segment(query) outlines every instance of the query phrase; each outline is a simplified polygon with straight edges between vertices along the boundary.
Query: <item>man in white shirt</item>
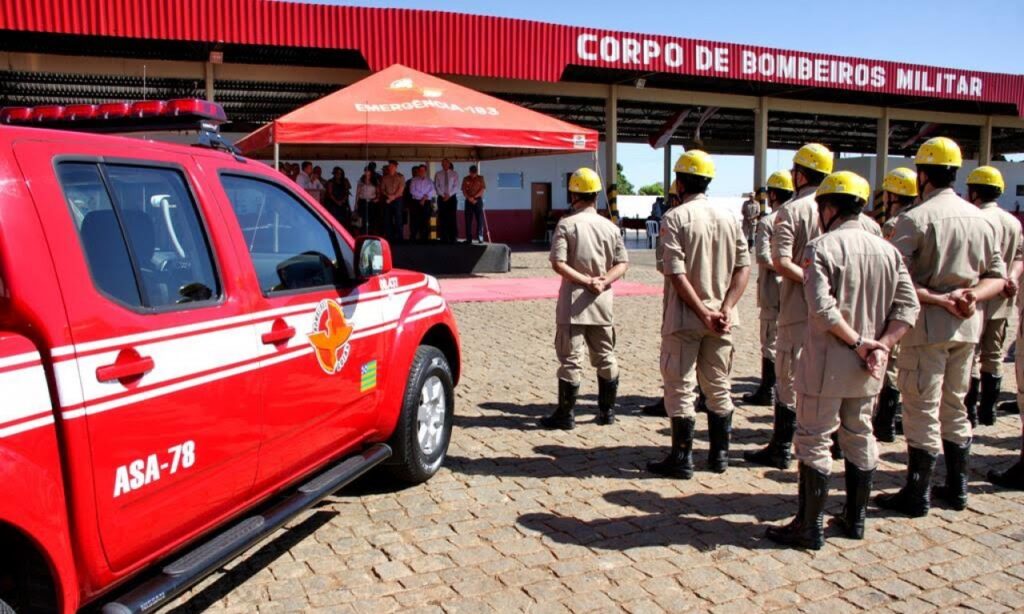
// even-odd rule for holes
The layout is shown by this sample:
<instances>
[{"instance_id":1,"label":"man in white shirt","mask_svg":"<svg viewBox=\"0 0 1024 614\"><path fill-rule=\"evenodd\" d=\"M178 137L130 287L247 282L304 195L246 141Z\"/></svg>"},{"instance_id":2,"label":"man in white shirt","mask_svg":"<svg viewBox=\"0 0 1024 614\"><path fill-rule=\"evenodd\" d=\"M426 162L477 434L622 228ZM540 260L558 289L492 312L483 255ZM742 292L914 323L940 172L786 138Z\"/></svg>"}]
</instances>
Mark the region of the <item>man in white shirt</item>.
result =
<instances>
[{"instance_id":1,"label":"man in white shirt","mask_svg":"<svg viewBox=\"0 0 1024 614\"><path fill-rule=\"evenodd\" d=\"M437 197L438 215L438 231L440 240L445 243L455 243L457 238L457 200L456 195L459 189L459 176L448 159L442 159L442 170L436 173L434 179L434 185Z\"/></svg>"},{"instance_id":2,"label":"man in white shirt","mask_svg":"<svg viewBox=\"0 0 1024 614\"><path fill-rule=\"evenodd\" d=\"M426 164L415 168L415 174L409 185L410 201L410 238L414 241L429 241L429 221L433 211L433 199L436 195L434 183L428 178Z\"/></svg>"},{"instance_id":3,"label":"man in white shirt","mask_svg":"<svg viewBox=\"0 0 1024 614\"><path fill-rule=\"evenodd\" d=\"M324 186L318 179L313 176L313 164L309 161L304 161L301 166L301 171L296 179L297 184L303 189L317 202L321 202L324 190Z\"/></svg>"}]
</instances>

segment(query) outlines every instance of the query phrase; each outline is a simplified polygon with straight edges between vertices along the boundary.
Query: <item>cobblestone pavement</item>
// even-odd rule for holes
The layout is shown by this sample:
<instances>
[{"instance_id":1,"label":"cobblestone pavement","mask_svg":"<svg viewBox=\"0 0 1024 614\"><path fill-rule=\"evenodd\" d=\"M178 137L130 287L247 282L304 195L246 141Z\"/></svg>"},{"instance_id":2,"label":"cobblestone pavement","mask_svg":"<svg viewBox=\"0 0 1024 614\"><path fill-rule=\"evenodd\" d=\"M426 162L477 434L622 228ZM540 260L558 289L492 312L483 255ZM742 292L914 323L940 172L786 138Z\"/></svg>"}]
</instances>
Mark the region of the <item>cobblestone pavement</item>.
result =
<instances>
[{"instance_id":1,"label":"cobblestone pavement","mask_svg":"<svg viewBox=\"0 0 1024 614\"><path fill-rule=\"evenodd\" d=\"M465 375L457 391L456 425L446 466L429 484L400 491L369 478L331 499L177 601L167 611L291 612L492 611L701 611L746 613L771 610L836 613L865 609L900 612L955 611L1024 612L1024 494L996 491L982 479L988 469L1013 461L1020 436L1019 418L1001 416L996 427L983 427L975 438L969 510L957 512L939 507L924 519L906 519L870 507L867 538L860 542L840 538L830 529L826 548L814 554L776 548L762 538L765 526L787 520L796 510L796 473L744 467L740 455L765 441L771 424L770 408L738 405L731 468L723 476L698 470L690 482L653 478L641 468L668 445L667 421L638 415L639 406L660 395L658 369L660 297L617 299L619 360L622 366L619 422L611 428L593 424L596 381L584 382L578 428L571 432L544 432L532 426L556 401L553 300L456 305L463 340ZM751 390L760 373L753 280L743 301L734 376L735 395ZM883 445L876 490L892 490L902 483L906 448L901 441ZM523 277L551 274L543 253L515 253L513 275ZM634 252L630 280L660 283L649 251ZM842 466L837 464L828 511L838 511L842 500ZM703 417L698 420L695 455L700 469L708 445ZM1008 363L1004 394L1014 389L1012 363Z\"/></svg>"}]
</instances>

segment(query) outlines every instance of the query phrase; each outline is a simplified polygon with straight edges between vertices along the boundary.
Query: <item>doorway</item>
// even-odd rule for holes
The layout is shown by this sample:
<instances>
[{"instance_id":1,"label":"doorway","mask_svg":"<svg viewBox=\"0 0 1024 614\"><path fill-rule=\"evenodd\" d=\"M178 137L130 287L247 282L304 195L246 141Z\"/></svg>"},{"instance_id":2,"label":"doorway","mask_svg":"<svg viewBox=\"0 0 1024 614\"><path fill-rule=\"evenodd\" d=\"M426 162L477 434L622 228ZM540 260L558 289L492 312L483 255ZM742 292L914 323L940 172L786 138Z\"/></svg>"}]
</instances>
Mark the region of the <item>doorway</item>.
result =
<instances>
[{"instance_id":1,"label":"doorway","mask_svg":"<svg viewBox=\"0 0 1024 614\"><path fill-rule=\"evenodd\" d=\"M536 182L531 184L531 205L533 225L533 237L534 241L544 241L546 236L547 222L552 205L551 198L551 193L552 183L548 183Z\"/></svg>"}]
</instances>

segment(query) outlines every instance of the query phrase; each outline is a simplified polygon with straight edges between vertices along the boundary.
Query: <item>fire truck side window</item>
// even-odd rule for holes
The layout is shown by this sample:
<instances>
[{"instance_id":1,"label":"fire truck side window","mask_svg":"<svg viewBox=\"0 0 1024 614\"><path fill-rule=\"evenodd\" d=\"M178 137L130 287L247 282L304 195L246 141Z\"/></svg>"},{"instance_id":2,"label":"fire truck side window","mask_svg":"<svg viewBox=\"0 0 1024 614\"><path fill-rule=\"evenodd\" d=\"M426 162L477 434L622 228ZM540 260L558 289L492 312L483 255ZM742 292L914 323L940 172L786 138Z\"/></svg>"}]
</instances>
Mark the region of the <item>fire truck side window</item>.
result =
<instances>
[{"instance_id":1,"label":"fire truck side window","mask_svg":"<svg viewBox=\"0 0 1024 614\"><path fill-rule=\"evenodd\" d=\"M75 223L93 280L98 289L117 301L134 308L160 308L179 304L209 301L219 296L220 288L206 234L182 175L174 169L72 162L58 164L57 172Z\"/></svg>"},{"instance_id":2,"label":"fire truck side window","mask_svg":"<svg viewBox=\"0 0 1024 614\"><path fill-rule=\"evenodd\" d=\"M304 204L286 189L269 181L234 175L222 175L222 183L237 219L262 290L265 294L347 284L353 278L351 249Z\"/></svg>"}]
</instances>

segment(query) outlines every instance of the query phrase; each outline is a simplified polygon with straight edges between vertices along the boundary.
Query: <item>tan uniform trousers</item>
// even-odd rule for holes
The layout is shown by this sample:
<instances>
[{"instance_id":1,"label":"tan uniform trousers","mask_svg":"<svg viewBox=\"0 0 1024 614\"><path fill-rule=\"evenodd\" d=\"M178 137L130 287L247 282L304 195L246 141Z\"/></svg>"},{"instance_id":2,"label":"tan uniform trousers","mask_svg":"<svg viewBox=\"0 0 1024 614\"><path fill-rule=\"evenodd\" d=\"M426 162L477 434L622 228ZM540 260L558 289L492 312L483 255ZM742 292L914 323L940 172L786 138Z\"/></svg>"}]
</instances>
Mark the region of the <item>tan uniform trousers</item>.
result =
<instances>
[{"instance_id":1,"label":"tan uniform trousers","mask_svg":"<svg viewBox=\"0 0 1024 614\"><path fill-rule=\"evenodd\" d=\"M964 401L967 390L975 344L967 342L951 341L941 343L910 347L902 347L897 363L898 371L898 387L902 395L903 409L903 427L908 445L936 454L941 453L943 439L961 447L971 439L972 432Z\"/></svg>"},{"instance_id":2,"label":"tan uniform trousers","mask_svg":"<svg viewBox=\"0 0 1024 614\"><path fill-rule=\"evenodd\" d=\"M984 324L982 334L975 353L972 370L972 376L980 379L980 373L984 372L998 377L1002 376L1002 364L1006 349L1006 334L1009 320L1003 318L987 320Z\"/></svg>"},{"instance_id":3,"label":"tan uniform trousers","mask_svg":"<svg viewBox=\"0 0 1024 614\"><path fill-rule=\"evenodd\" d=\"M615 341L615 331L613 326L558 324L556 328L555 345L556 355L560 365L557 374L558 378L576 385L581 384L585 345L588 350L590 363L597 371L599 377L606 380L614 380L618 378L618 364L614 353Z\"/></svg>"},{"instance_id":4,"label":"tan uniform trousers","mask_svg":"<svg viewBox=\"0 0 1024 614\"><path fill-rule=\"evenodd\" d=\"M871 420L875 397L850 398L822 397L800 394L797 404L797 426L794 437L794 453L799 462L825 474L831 474L833 462L830 450L832 434L838 431L838 442L847 459L860 470L868 471L876 469L878 458L877 444L873 434Z\"/></svg>"},{"instance_id":5,"label":"tan uniform trousers","mask_svg":"<svg viewBox=\"0 0 1024 614\"><path fill-rule=\"evenodd\" d=\"M721 416L733 411L734 407L731 396L731 382L730 378L734 351L731 334L718 335L708 331L682 330L662 337L661 358L661 369L664 385L664 399L667 412L670 417L694 417L696 397L695 384L699 385L706 398L708 410Z\"/></svg>"},{"instance_id":6,"label":"tan uniform trousers","mask_svg":"<svg viewBox=\"0 0 1024 614\"><path fill-rule=\"evenodd\" d=\"M1017 399L1018 407L1024 408L1024 335L1019 333L1015 347L1015 370L1017 385ZM1022 441L1024 441L1024 411L1020 415L1022 426Z\"/></svg>"},{"instance_id":7,"label":"tan uniform trousers","mask_svg":"<svg viewBox=\"0 0 1024 614\"><path fill-rule=\"evenodd\" d=\"M760 319L760 334L761 354L763 358L770 360L774 362L776 358L776 347L778 331L776 319Z\"/></svg>"},{"instance_id":8,"label":"tan uniform trousers","mask_svg":"<svg viewBox=\"0 0 1024 614\"><path fill-rule=\"evenodd\" d=\"M896 364L898 359L900 346L897 344L891 349L886 369L884 380L884 385L891 388L898 389L897 368Z\"/></svg>"},{"instance_id":9,"label":"tan uniform trousers","mask_svg":"<svg viewBox=\"0 0 1024 614\"><path fill-rule=\"evenodd\" d=\"M790 408L794 408L796 403L795 380L795 370L802 351L802 341L804 334L806 322L795 324L783 327L779 330L777 344L775 369L776 373L776 397L778 402L783 404Z\"/></svg>"}]
</instances>

